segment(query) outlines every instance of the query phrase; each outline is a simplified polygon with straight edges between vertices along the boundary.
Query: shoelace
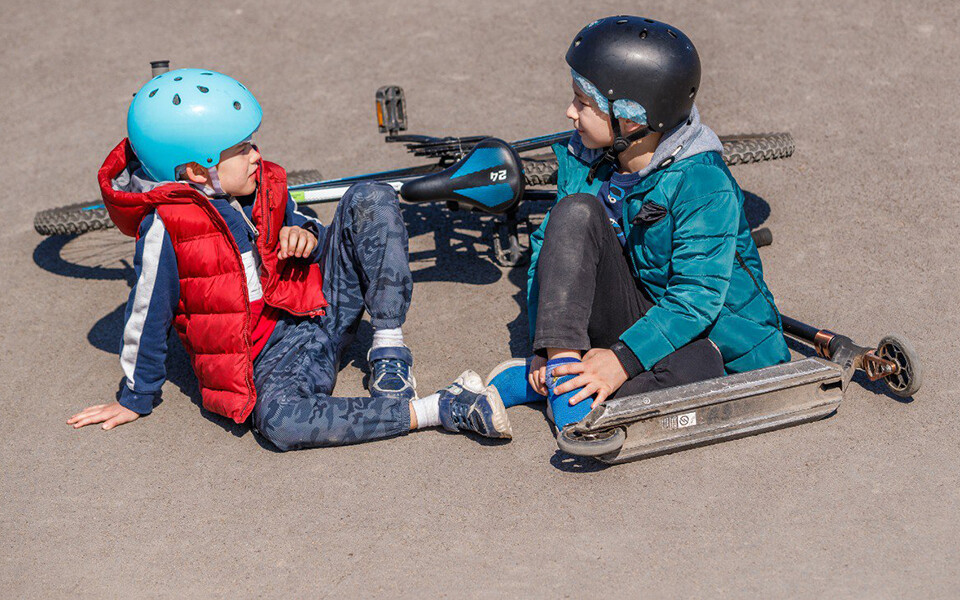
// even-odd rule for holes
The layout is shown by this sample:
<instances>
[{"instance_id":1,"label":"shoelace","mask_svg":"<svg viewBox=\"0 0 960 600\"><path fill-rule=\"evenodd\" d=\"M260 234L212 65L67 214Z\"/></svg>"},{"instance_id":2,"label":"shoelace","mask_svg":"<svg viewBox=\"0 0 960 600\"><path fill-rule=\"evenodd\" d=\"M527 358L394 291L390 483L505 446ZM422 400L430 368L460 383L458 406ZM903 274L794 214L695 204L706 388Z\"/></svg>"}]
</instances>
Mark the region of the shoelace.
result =
<instances>
[{"instance_id":1,"label":"shoelace","mask_svg":"<svg viewBox=\"0 0 960 600\"><path fill-rule=\"evenodd\" d=\"M382 359L374 362L374 381L380 381L382 376L394 376L399 377L406 384L409 375L406 363L398 359Z\"/></svg>"},{"instance_id":2,"label":"shoelace","mask_svg":"<svg viewBox=\"0 0 960 600\"><path fill-rule=\"evenodd\" d=\"M473 403L468 404L458 401L452 402L451 413L454 423L460 428L463 426L474 431L486 428L481 418L477 412L472 411Z\"/></svg>"}]
</instances>

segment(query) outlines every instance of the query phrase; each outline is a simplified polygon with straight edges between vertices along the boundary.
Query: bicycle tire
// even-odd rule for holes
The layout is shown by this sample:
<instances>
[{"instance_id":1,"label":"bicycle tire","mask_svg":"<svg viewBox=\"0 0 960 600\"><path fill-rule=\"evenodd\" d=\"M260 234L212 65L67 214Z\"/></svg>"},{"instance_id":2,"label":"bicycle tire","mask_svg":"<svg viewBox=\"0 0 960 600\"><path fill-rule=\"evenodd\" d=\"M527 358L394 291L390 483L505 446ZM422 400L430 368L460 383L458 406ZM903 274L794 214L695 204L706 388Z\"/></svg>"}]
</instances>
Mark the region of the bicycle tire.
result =
<instances>
[{"instance_id":1,"label":"bicycle tire","mask_svg":"<svg viewBox=\"0 0 960 600\"><path fill-rule=\"evenodd\" d=\"M39 211L34 217L34 227L37 233L43 236L80 234L92 231L114 227L106 208L101 200L73 204L66 206Z\"/></svg>"},{"instance_id":2,"label":"bicycle tire","mask_svg":"<svg viewBox=\"0 0 960 600\"><path fill-rule=\"evenodd\" d=\"M794 153L795 143L790 133L783 133L737 134L720 137L723 148L723 154L724 162L729 166L760 162L789 157Z\"/></svg>"},{"instance_id":3,"label":"bicycle tire","mask_svg":"<svg viewBox=\"0 0 960 600\"><path fill-rule=\"evenodd\" d=\"M794 152L795 144L791 134L782 131L782 133L738 134L719 137L723 146L723 160L729 166L753 163L790 157ZM538 158L522 158L526 182L527 186L543 186L557 184L557 162L555 158Z\"/></svg>"},{"instance_id":4,"label":"bicycle tire","mask_svg":"<svg viewBox=\"0 0 960 600\"><path fill-rule=\"evenodd\" d=\"M287 185L292 186L323 181L323 176L320 170L316 169L304 169L302 170L294 170L287 172Z\"/></svg>"},{"instance_id":5,"label":"bicycle tire","mask_svg":"<svg viewBox=\"0 0 960 600\"><path fill-rule=\"evenodd\" d=\"M59 235L77 235L93 231L113 228L114 224L110 218L106 208L101 200L83 202L40 211L34 216L34 228L37 233L44 236ZM287 177L289 186L319 181L323 178L321 172L315 169L289 171Z\"/></svg>"},{"instance_id":6,"label":"bicycle tire","mask_svg":"<svg viewBox=\"0 0 960 600\"><path fill-rule=\"evenodd\" d=\"M557 162L555 158L552 159L522 159L522 163L526 186L540 186L555 185L557 182L558 170Z\"/></svg>"}]
</instances>

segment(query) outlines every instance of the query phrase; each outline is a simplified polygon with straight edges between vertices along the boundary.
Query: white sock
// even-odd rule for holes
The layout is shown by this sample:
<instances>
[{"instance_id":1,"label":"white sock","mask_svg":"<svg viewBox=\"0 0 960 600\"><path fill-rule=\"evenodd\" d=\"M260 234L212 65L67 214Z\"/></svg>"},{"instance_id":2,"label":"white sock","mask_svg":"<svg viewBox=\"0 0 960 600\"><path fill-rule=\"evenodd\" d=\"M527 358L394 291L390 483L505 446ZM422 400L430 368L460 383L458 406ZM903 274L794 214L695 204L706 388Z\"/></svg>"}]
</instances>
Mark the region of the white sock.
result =
<instances>
[{"instance_id":1,"label":"white sock","mask_svg":"<svg viewBox=\"0 0 960 600\"><path fill-rule=\"evenodd\" d=\"M373 338L371 348L405 346L403 339L402 329L400 327L391 329L374 329Z\"/></svg>"},{"instance_id":2,"label":"white sock","mask_svg":"<svg viewBox=\"0 0 960 600\"><path fill-rule=\"evenodd\" d=\"M433 427L441 425L439 413L439 393L435 393L428 396L414 400L410 403L413 409L417 420L417 429L429 427Z\"/></svg>"}]
</instances>

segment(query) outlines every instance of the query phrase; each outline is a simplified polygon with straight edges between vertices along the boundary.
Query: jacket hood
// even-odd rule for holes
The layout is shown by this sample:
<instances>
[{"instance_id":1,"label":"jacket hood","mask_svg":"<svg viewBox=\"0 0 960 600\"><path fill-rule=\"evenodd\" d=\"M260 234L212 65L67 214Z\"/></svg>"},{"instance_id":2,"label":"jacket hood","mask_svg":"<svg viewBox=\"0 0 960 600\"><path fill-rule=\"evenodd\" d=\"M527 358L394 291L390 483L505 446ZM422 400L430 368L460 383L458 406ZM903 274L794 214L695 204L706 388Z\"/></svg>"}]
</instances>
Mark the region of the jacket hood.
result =
<instances>
[{"instance_id":1,"label":"jacket hood","mask_svg":"<svg viewBox=\"0 0 960 600\"><path fill-rule=\"evenodd\" d=\"M645 176L658 169L664 167L673 162L699 154L713 151L722 153L722 144L713 130L701 122L698 109L695 105L688 120L664 134L648 166L639 172L641 176ZM579 133L574 133L568 144L568 151L586 164L591 164L602 156L604 150L588 148L584 146Z\"/></svg>"},{"instance_id":2,"label":"jacket hood","mask_svg":"<svg viewBox=\"0 0 960 600\"><path fill-rule=\"evenodd\" d=\"M123 233L130 236L136 236L142 219L159 204L168 203L186 203L195 202L202 194L183 182L156 182L150 179L142 167L127 139L123 139L109 154L98 172L98 182L102 197L112 220Z\"/></svg>"}]
</instances>

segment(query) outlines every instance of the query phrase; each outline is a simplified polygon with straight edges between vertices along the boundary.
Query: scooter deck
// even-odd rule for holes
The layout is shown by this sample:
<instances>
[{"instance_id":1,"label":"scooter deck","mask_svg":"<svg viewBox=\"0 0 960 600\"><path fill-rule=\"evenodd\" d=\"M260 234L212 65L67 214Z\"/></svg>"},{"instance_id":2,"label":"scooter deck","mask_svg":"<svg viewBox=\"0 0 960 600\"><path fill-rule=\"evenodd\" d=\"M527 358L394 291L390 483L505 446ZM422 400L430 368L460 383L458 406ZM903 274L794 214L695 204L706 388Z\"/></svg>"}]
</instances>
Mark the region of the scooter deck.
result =
<instances>
[{"instance_id":1,"label":"scooter deck","mask_svg":"<svg viewBox=\"0 0 960 600\"><path fill-rule=\"evenodd\" d=\"M842 399L842 370L837 364L818 358L807 358L797 361L672 388L607 401L592 411L575 427L578 432L590 434L623 427L626 435L623 445L618 451L598 457L603 462L614 464L640 459L772 430L823 418L835 412Z\"/></svg>"}]
</instances>

